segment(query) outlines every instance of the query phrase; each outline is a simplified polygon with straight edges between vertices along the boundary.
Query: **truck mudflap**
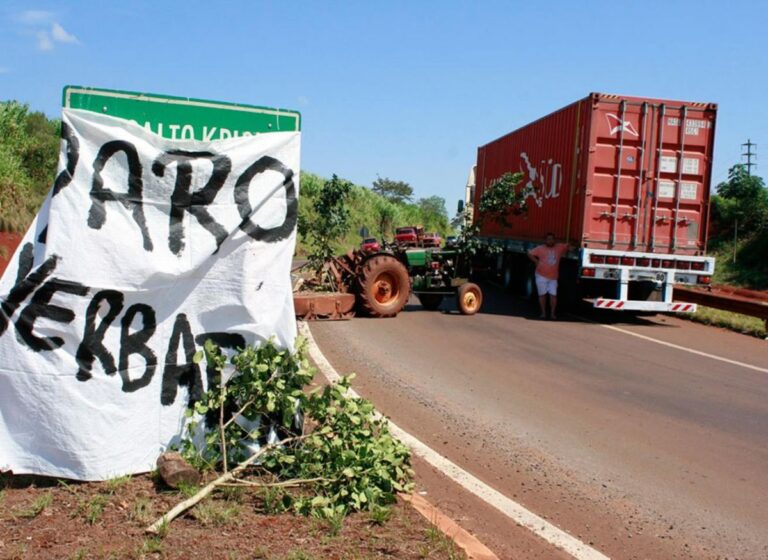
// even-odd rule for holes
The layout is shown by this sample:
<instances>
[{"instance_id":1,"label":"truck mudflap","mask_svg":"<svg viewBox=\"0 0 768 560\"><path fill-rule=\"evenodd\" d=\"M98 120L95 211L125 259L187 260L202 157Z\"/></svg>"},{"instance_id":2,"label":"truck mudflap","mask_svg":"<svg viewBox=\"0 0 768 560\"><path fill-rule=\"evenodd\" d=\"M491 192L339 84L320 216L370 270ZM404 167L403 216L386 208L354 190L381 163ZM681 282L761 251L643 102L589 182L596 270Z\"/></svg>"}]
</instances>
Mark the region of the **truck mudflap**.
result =
<instances>
[{"instance_id":1,"label":"truck mudflap","mask_svg":"<svg viewBox=\"0 0 768 560\"><path fill-rule=\"evenodd\" d=\"M688 313L693 313L697 311L697 304L682 302L641 301L635 300L628 300L597 298L592 304L596 308L617 310L661 312Z\"/></svg>"}]
</instances>

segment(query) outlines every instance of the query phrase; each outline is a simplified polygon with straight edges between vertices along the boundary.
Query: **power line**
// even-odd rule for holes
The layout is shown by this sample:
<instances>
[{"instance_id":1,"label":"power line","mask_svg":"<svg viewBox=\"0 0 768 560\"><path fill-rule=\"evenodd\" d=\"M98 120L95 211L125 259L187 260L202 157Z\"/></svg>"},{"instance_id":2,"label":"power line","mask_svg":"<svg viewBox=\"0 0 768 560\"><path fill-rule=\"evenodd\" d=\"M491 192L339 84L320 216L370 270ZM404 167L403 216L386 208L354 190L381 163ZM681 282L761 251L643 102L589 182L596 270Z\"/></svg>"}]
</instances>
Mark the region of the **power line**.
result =
<instances>
[{"instance_id":1,"label":"power line","mask_svg":"<svg viewBox=\"0 0 768 560\"><path fill-rule=\"evenodd\" d=\"M750 139L748 139L747 143L742 144L742 147L746 147L746 152L741 154L743 158L745 156L747 160L746 164L748 176L751 176L751 170L752 166L757 166L757 164L752 162L753 156L756 160L756 152L752 151L752 147L756 148L757 144L752 143Z\"/></svg>"}]
</instances>

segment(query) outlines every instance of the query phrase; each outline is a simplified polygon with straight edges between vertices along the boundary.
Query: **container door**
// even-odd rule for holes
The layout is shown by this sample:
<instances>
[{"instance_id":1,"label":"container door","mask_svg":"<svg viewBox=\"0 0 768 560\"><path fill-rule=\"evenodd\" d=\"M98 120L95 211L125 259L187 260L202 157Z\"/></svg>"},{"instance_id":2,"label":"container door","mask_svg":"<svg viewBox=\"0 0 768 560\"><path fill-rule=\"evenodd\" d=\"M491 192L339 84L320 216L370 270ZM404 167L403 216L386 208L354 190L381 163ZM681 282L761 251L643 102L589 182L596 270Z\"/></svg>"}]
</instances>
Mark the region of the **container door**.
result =
<instances>
[{"instance_id":1,"label":"container door","mask_svg":"<svg viewBox=\"0 0 768 560\"><path fill-rule=\"evenodd\" d=\"M715 110L704 104L681 105L661 103L652 107L653 125L652 138L649 138L648 169L646 177L645 202L643 208L643 233L641 237L646 251L661 253L703 254L705 249L709 194L709 183L714 133Z\"/></svg>"},{"instance_id":2,"label":"container door","mask_svg":"<svg viewBox=\"0 0 768 560\"><path fill-rule=\"evenodd\" d=\"M639 250L643 240L642 219L647 187L647 159L652 109L648 103L631 102L620 98L611 99L607 96L602 96L594 107L592 126L594 130L592 140L592 180L589 186L590 201L587 205L585 219L589 222L587 227L590 245L619 250Z\"/></svg>"},{"instance_id":3,"label":"container door","mask_svg":"<svg viewBox=\"0 0 768 560\"><path fill-rule=\"evenodd\" d=\"M586 218L589 222L589 240L591 245L626 251L693 254L703 252L705 241L710 167L715 111L708 105L671 103L602 96L595 105L593 117L591 202L587 206Z\"/></svg>"}]
</instances>

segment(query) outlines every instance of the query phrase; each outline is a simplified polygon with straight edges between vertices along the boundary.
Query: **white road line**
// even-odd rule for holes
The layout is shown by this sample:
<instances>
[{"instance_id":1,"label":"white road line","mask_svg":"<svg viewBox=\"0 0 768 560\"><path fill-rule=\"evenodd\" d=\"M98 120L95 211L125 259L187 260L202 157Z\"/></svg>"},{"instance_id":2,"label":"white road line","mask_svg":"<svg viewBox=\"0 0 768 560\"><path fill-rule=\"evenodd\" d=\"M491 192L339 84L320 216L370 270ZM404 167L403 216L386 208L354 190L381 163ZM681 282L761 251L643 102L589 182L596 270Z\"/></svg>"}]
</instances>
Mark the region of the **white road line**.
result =
<instances>
[{"instance_id":1,"label":"white road line","mask_svg":"<svg viewBox=\"0 0 768 560\"><path fill-rule=\"evenodd\" d=\"M614 326L596 323L605 328L633 336L645 340L669 347L705 357L726 363L757 371L763 373L768 373L768 368L765 368L715 355L682 346L657 339Z\"/></svg>"},{"instance_id":2,"label":"white road line","mask_svg":"<svg viewBox=\"0 0 768 560\"><path fill-rule=\"evenodd\" d=\"M608 560L607 556L550 523L486 484L425 444L412 435L388 420L391 433L409 447L413 453L422 458L465 489L504 514L513 521L525 527L552 545L563 550L578 560ZM325 357L315 341L307 324L299 321L299 332L308 339L310 356L330 382L336 382L341 378L335 369ZM360 395L350 389L350 394L356 397Z\"/></svg>"}]
</instances>

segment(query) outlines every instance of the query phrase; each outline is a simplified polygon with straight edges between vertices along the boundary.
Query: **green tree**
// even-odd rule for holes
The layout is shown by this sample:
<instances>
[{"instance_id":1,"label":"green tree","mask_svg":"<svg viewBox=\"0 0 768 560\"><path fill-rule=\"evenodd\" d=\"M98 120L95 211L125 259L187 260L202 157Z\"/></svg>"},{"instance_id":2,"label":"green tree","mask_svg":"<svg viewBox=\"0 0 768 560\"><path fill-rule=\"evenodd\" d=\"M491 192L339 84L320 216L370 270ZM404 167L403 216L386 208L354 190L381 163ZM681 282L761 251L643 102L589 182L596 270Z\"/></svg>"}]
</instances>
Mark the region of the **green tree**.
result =
<instances>
[{"instance_id":1,"label":"green tree","mask_svg":"<svg viewBox=\"0 0 768 560\"><path fill-rule=\"evenodd\" d=\"M736 227L745 232L752 232L764 229L768 223L768 191L761 177L749 175L744 164L738 164L730 168L728 179L717 186L717 195L712 198L713 216L723 229L732 229Z\"/></svg>"},{"instance_id":2,"label":"green tree","mask_svg":"<svg viewBox=\"0 0 768 560\"><path fill-rule=\"evenodd\" d=\"M15 101L0 102L0 229L8 231L22 231L27 228L43 200L53 181L58 157L60 122L55 120L49 120L44 114L37 112L30 113L28 107Z\"/></svg>"},{"instance_id":3,"label":"green tree","mask_svg":"<svg viewBox=\"0 0 768 560\"><path fill-rule=\"evenodd\" d=\"M350 211L348 205L352 184L348 181L341 179L334 174L331 179L326 181L320 189L314 194L311 214L302 214L300 211L298 228L299 232L308 242L310 250L308 258L312 267L320 271L324 263L335 255L335 242L344 237L350 230Z\"/></svg>"},{"instance_id":4,"label":"green tree","mask_svg":"<svg viewBox=\"0 0 768 560\"><path fill-rule=\"evenodd\" d=\"M381 197L375 204L376 219L379 236L383 238L392 232L396 211L391 202Z\"/></svg>"},{"instance_id":5,"label":"green tree","mask_svg":"<svg viewBox=\"0 0 768 560\"><path fill-rule=\"evenodd\" d=\"M372 190L376 193L382 196L389 201L395 203L401 203L410 202L413 197L413 189L407 182L393 180L388 178L384 178L378 177L372 184Z\"/></svg>"},{"instance_id":6,"label":"green tree","mask_svg":"<svg viewBox=\"0 0 768 560\"><path fill-rule=\"evenodd\" d=\"M417 203L423 214L428 215L445 216L447 219L447 212L444 198L437 196L431 196L431 197L419 199Z\"/></svg>"}]
</instances>

